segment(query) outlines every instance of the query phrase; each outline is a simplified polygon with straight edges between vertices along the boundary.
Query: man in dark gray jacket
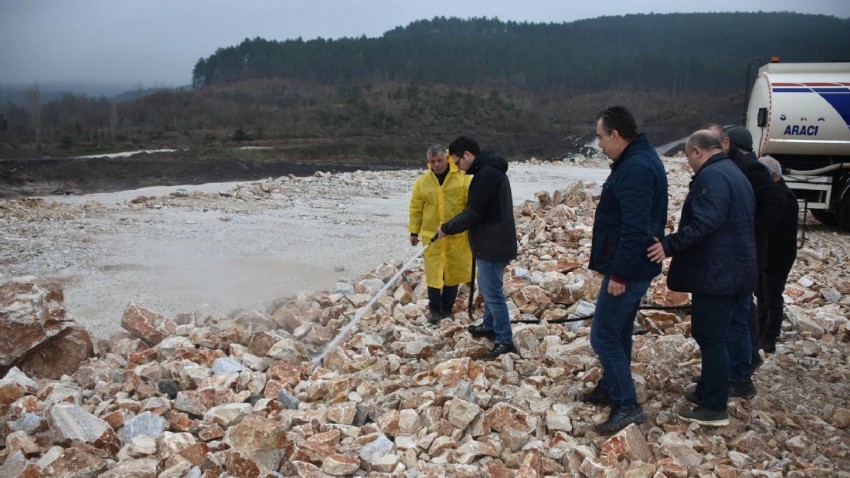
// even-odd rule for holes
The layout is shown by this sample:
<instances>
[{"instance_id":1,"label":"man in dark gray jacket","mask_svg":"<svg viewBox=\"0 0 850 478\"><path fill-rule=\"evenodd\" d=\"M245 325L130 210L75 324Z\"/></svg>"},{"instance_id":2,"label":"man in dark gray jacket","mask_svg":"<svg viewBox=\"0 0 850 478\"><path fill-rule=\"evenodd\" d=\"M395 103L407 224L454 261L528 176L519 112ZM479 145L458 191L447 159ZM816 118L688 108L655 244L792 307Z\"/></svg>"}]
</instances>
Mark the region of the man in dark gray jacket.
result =
<instances>
[{"instance_id":1,"label":"man in dark gray jacket","mask_svg":"<svg viewBox=\"0 0 850 478\"><path fill-rule=\"evenodd\" d=\"M678 417L684 420L712 426L723 426L729 423L727 407L730 367L726 338L728 329L736 311L749 303L757 278L754 226L755 196L747 178L722 150L720 140L708 130L700 130L690 136L685 149L689 165L695 172L682 211L678 231L661 239L648 249L648 258L659 263L667 257L672 257L667 280L670 290L692 293L691 334L700 347L702 358L702 372L696 392L684 394L688 400L697 404L696 409L679 411Z\"/></svg>"},{"instance_id":2,"label":"man in dark gray jacket","mask_svg":"<svg viewBox=\"0 0 850 478\"><path fill-rule=\"evenodd\" d=\"M780 163L770 156L764 156L758 160L767 167L773 179L782 189L786 198L786 205L782 217L770 232L767 244L767 261L765 267L759 269L759 280L756 292L758 308L757 307L760 335L759 347L767 353L775 353L776 341L780 335L783 316L783 294L787 278L795 260L797 252L797 238L799 207L795 194L782 179L782 169Z\"/></svg>"},{"instance_id":3,"label":"man in dark gray jacket","mask_svg":"<svg viewBox=\"0 0 850 478\"><path fill-rule=\"evenodd\" d=\"M436 233L440 238L468 230L470 247L477 267L479 289L485 303L483 323L467 327L472 336L494 338L494 348L483 358L490 360L507 353L518 353L513 344L510 319L503 289L503 277L505 268L517 255L516 229L513 213L513 203L510 183L506 174L508 164L506 160L491 153L481 151L476 141L466 137L459 137L449 145L449 154L455 159L457 166L467 174L474 175L469 188L467 204L463 211L441 226Z\"/></svg>"}]
</instances>

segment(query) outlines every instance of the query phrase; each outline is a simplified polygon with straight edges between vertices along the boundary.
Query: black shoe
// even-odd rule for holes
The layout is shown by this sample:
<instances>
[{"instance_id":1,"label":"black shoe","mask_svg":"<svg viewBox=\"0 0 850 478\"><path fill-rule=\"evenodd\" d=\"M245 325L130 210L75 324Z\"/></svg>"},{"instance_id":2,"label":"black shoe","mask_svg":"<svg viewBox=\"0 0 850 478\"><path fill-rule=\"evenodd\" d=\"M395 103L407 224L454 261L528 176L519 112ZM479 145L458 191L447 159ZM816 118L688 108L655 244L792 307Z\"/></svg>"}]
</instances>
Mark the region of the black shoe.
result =
<instances>
[{"instance_id":1,"label":"black shoe","mask_svg":"<svg viewBox=\"0 0 850 478\"><path fill-rule=\"evenodd\" d=\"M729 387L729 397L735 397L747 399L754 397L758 393L751 379L740 382L730 382Z\"/></svg>"},{"instance_id":2,"label":"black shoe","mask_svg":"<svg viewBox=\"0 0 850 478\"><path fill-rule=\"evenodd\" d=\"M717 411L711 411L699 406L698 406L690 410L683 410L678 413L678 417L683 420L709 426L724 426L729 425L729 418L727 410Z\"/></svg>"},{"instance_id":3,"label":"black shoe","mask_svg":"<svg viewBox=\"0 0 850 478\"><path fill-rule=\"evenodd\" d=\"M498 358L501 354L514 353L518 354L517 350L512 343L508 344L502 344L498 343L494 345L493 349L482 357L482 359L487 360L492 360Z\"/></svg>"},{"instance_id":4,"label":"black shoe","mask_svg":"<svg viewBox=\"0 0 850 478\"><path fill-rule=\"evenodd\" d=\"M452 312L450 311L446 312L445 310L441 315L442 315L443 319L452 320L454 320L454 316Z\"/></svg>"},{"instance_id":5,"label":"black shoe","mask_svg":"<svg viewBox=\"0 0 850 478\"><path fill-rule=\"evenodd\" d=\"M752 356L751 359L751 367L753 372L754 372L760 367L763 365L764 361L757 350L756 350Z\"/></svg>"},{"instance_id":6,"label":"black shoe","mask_svg":"<svg viewBox=\"0 0 850 478\"><path fill-rule=\"evenodd\" d=\"M688 401L694 404L699 405L700 403L700 399L696 391L696 390L692 391L686 391L684 394L684 398Z\"/></svg>"},{"instance_id":7,"label":"black shoe","mask_svg":"<svg viewBox=\"0 0 850 478\"><path fill-rule=\"evenodd\" d=\"M469 333L474 337L486 337L490 339L495 339L495 333L492 329L488 329L483 326L483 323L478 325L470 325L468 328Z\"/></svg>"},{"instance_id":8,"label":"black shoe","mask_svg":"<svg viewBox=\"0 0 850 478\"><path fill-rule=\"evenodd\" d=\"M643 423L647 419L639 404L634 406L626 408L622 407L613 407L608 418L605 422L595 425L594 428L598 433L613 433L618 431L633 423Z\"/></svg>"},{"instance_id":9,"label":"black shoe","mask_svg":"<svg viewBox=\"0 0 850 478\"><path fill-rule=\"evenodd\" d=\"M776 347L776 339L764 338L764 337L760 339L759 348L765 352L766 354L770 354L775 353Z\"/></svg>"},{"instance_id":10,"label":"black shoe","mask_svg":"<svg viewBox=\"0 0 850 478\"><path fill-rule=\"evenodd\" d=\"M433 325L437 325L443 317L440 313L434 312L430 312L428 318L428 322Z\"/></svg>"},{"instance_id":11,"label":"black shoe","mask_svg":"<svg viewBox=\"0 0 850 478\"><path fill-rule=\"evenodd\" d=\"M605 406L613 405L615 402L611 398L609 394L606 390L602 389L598 383L597 385L592 391L583 393L580 397L580 400L586 403L588 403Z\"/></svg>"}]
</instances>

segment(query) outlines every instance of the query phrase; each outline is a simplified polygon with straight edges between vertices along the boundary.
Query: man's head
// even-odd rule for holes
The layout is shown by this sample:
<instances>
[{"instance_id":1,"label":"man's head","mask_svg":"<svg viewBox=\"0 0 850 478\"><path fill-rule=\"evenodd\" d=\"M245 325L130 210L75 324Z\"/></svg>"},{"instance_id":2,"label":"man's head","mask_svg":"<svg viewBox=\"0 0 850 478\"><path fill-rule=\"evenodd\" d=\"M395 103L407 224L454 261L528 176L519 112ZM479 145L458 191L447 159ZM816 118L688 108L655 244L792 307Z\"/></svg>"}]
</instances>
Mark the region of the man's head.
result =
<instances>
[{"instance_id":1,"label":"man's head","mask_svg":"<svg viewBox=\"0 0 850 478\"><path fill-rule=\"evenodd\" d=\"M768 155L760 157L758 160L769 170L775 182L781 181L782 177L782 168L779 162L774 158Z\"/></svg>"},{"instance_id":2,"label":"man's head","mask_svg":"<svg viewBox=\"0 0 850 478\"><path fill-rule=\"evenodd\" d=\"M437 174L442 174L446 172L449 166L448 159L445 147L440 144L435 144L428 148L426 155L432 171Z\"/></svg>"},{"instance_id":3,"label":"man's head","mask_svg":"<svg viewBox=\"0 0 850 478\"><path fill-rule=\"evenodd\" d=\"M480 147L476 141L467 137L461 136L454 140L450 145L448 150L450 155L455 158L455 162L459 169L465 172L468 171L474 162L476 157L480 154Z\"/></svg>"},{"instance_id":4,"label":"man's head","mask_svg":"<svg viewBox=\"0 0 850 478\"><path fill-rule=\"evenodd\" d=\"M723 152L729 154L731 144L725 129L721 125L714 123L710 123L712 124L707 125L704 129L711 132L715 136L716 136L721 144L721 148Z\"/></svg>"},{"instance_id":5,"label":"man's head","mask_svg":"<svg viewBox=\"0 0 850 478\"><path fill-rule=\"evenodd\" d=\"M731 144L744 152L748 152L753 150L753 142L751 133L743 126L735 126L727 130L726 134L728 137Z\"/></svg>"},{"instance_id":6,"label":"man's head","mask_svg":"<svg viewBox=\"0 0 850 478\"><path fill-rule=\"evenodd\" d=\"M732 155L735 149L745 152L753 151L752 137L749 131L742 126L735 126L725 130L720 124L713 123L706 126L705 129L711 131L721 142L723 152Z\"/></svg>"},{"instance_id":7,"label":"man's head","mask_svg":"<svg viewBox=\"0 0 850 478\"><path fill-rule=\"evenodd\" d=\"M715 133L706 129L697 131L690 136L686 143L685 152L689 165L696 174L703 165L712 155L722 152L722 145Z\"/></svg>"},{"instance_id":8,"label":"man's head","mask_svg":"<svg viewBox=\"0 0 850 478\"><path fill-rule=\"evenodd\" d=\"M602 150L604 154L614 161L618 160L627 146L637 135L637 128L635 120L631 113L625 107L619 106L614 106L601 111L597 116L596 134L599 146Z\"/></svg>"}]
</instances>

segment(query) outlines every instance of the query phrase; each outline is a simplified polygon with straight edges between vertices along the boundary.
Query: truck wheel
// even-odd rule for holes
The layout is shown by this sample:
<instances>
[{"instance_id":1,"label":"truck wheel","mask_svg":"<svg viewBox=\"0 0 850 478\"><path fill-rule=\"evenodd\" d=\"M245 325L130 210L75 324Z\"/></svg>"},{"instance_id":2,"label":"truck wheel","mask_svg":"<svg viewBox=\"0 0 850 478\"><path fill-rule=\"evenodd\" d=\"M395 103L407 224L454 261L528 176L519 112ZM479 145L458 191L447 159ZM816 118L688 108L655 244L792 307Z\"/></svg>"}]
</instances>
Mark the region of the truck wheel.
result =
<instances>
[{"instance_id":1,"label":"truck wheel","mask_svg":"<svg viewBox=\"0 0 850 478\"><path fill-rule=\"evenodd\" d=\"M836 226L837 222L836 215L828 210L820 209L810 209L810 211L815 218L816 219L823 224L827 226Z\"/></svg>"},{"instance_id":2,"label":"truck wheel","mask_svg":"<svg viewBox=\"0 0 850 478\"><path fill-rule=\"evenodd\" d=\"M850 192L846 192L844 196L841 201L836 215L837 219L838 226L842 229L846 231L850 231Z\"/></svg>"}]
</instances>

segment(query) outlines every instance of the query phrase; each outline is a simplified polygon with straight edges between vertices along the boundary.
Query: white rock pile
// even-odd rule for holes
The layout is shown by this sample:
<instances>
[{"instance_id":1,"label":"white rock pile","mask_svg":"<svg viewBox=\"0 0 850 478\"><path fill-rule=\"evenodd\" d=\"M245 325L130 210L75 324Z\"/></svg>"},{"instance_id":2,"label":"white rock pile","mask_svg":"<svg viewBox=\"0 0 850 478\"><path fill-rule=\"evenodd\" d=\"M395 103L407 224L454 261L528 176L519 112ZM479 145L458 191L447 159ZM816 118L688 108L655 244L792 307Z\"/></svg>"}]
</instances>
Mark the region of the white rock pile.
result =
<instances>
[{"instance_id":1,"label":"white rock pile","mask_svg":"<svg viewBox=\"0 0 850 478\"><path fill-rule=\"evenodd\" d=\"M592 314L600 277L586 269L595 203L594 188L578 183L570 189L546 193L516 209L521 256L508 267L505 284L518 352L487 363L478 359L492 344L468 335L467 288L462 287L453 318L431 327L426 320L427 298L421 266L408 271L366 312L353 332L317 364L313 359L398 270L386 263L354 283L339 283L337 290L277 299L265 310L238 309L223 318L184 313L169 318L138 304L130 304L122 318L123 332L92 344L92 354L83 354L71 369L55 373L63 359L54 356L55 367L33 366L31 357L48 348L31 340L14 348L16 355L2 362L6 373L0 384L0 413L3 417L0 477L264 477L268 476L473 477L836 476L850 477L850 276L850 246L846 234L810 230L786 290L787 318L780 344L754 376L760 394L751 400L730 399L731 426L713 429L679 421L675 412L686 405L682 392L699 370L699 349L689 333L688 296L666 290L663 276L655 280L638 319L640 333L635 336L633 372L639 399L650 419L611 436L596 435L593 425L607 418L607 410L577 401L576 396L594 386L602 373L589 344L589 320L564 321ZM5 341L15 341L17 325L55 323L62 293L31 278L16 278L0 286L0 326ZM671 171L671 216L677 218L687 183L686 171ZM252 195L274 190L274 184L257 183Z\"/></svg>"}]
</instances>

